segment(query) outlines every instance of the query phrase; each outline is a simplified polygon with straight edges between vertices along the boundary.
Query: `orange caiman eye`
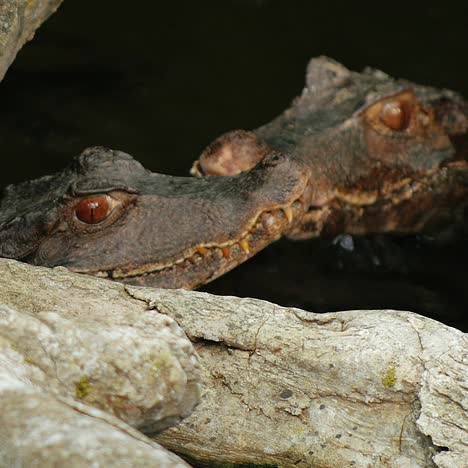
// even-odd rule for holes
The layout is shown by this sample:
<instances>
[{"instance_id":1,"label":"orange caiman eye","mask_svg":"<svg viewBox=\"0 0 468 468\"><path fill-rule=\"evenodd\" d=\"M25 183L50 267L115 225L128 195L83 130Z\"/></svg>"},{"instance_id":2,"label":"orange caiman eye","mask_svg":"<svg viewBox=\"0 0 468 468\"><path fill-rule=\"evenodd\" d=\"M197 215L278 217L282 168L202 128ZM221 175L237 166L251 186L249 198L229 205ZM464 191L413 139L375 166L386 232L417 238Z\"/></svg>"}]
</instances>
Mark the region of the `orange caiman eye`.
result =
<instances>
[{"instance_id":1,"label":"orange caiman eye","mask_svg":"<svg viewBox=\"0 0 468 468\"><path fill-rule=\"evenodd\" d=\"M380 120L388 127L393 130L400 131L404 130L408 127L411 117L411 113L409 107L402 102L398 101L390 101L385 104L382 108L380 115Z\"/></svg>"},{"instance_id":2,"label":"orange caiman eye","mask_svg":"<svg viewBox=\"0 0 468 468\"><path fill-rule=\"evenodd\" d=\"M76 206L75 213L77 218L84 223L89 224L96 224L105 220L110 214L112 210L111 205L106 196L93 196L82 199Z\"/></svg>"}]
</instances>

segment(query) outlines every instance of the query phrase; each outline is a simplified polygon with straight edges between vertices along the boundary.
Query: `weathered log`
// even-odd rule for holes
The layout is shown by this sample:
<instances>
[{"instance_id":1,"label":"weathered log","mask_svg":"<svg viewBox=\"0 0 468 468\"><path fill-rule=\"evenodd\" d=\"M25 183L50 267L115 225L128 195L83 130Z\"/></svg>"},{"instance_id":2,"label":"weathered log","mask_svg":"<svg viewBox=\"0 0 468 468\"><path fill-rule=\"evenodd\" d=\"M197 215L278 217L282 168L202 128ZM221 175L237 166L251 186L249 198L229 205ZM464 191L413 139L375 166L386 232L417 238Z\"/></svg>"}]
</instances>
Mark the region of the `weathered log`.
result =
<instances>
[{"instance_id":1,"label":"weathered log","mask_svg":"<svg viewBox=\"0 0 468 468\"><path fill-rule=\"evenodd\" d=\"M28 378L30 364L25 363L23 355L13 348L9 347L9 338L5 337L2 330L0 341L0 399L1 403L0 420L0 467L69 467L148 466L169 468L188 467L183 461L120 420L104 412L64 397L53 395L48 391L46 384L42 387L32 384ZM1 305L0 312L3 318L6 316L23 319L22 315ZM35 337L24 337L31 340Z\"/></svg>"},{"instance_id":2,"label":"weathered log","mask_svg":"<svg viewBox=\"0 0 468 468\"><path fill-rule=\"evenodd\" d=\"M0 317L0 333L9 340L10 345L23 355L26 363L30 365L28 380L59 395L73 397L113 414L135 427L159 431L191 413L200 395L199 368L192 345L174 321L168 317L148 310L141 302L128 300L128 295L123 288L109 282L96 282L94 278L83 276L71 276L66 269L47 270L27 267L23 264L0 260L0 303L11 307L16 313L7 314L4 310Z\"/></svg>"},{"instance_id":3,"label":"weathered log","mask_svg":"<svg viewBox=\"0 0 468 468\"><path fill-rule=\"evenodd\" d=\"M71 321L92 321L99 336L98 321L104 318L119 325L122 309L129 314L123 323L138 322L140 316L157 316L156 310L175 319L193 341L203 366L205 388L201 403L187 420L156 437L158 442L198 462L235 463L251 463L260 465L337 467L346 466L466 466L468 430L467 410L467 337L459 331L409 312L383 311L356 311L328 314L313 314L256 300L213 296L202 293L131 287L66 272L63 268L51 270L32 267L8 260L0 260L0 303L45 318L50 310ZM85 396L81 401L100 407L103 403ZM151 433L153 429L140 420L139 426Z\"/></svg>"},{"instance_id":4,"label":"weathered log","mask_svg":"<svg viewBox=\"0 0 468 468\"><path fill-rule=\"evenodd\" d=\"M28 41L32 39L36 30L51 14L55 12L63 0L0 0L0 81L2 80L8 68L11 64L22 46Z\"/></svg>"},{"instance_id":5,"label":"weathered log","mask_svg":"<svg viewBox=\"0 0 468 468\"><path fill-rule=\"evenodd\" d=\"M64 269L54 271L31 269L19 263L0 261L0 413L0 466L87 466L97 462L101 466L124 466L188 466L180 460L121 421L141 429L158 431L188 415L200 397L199 366L191 343L171 318L148 310L141 302L128 301L126 292L111 283L98 283L92 278L72 276ZM108 416L103 411L119 417Z\"/></svg>"},{"instance_id":6,"label":"weathered log","mask_svg":"<svg viewBox=\"0 0 468 468\"><path fill-rule=\"evenodd\" d=\"M410 312L384 311L351 311L338 313L314 314L257 300L210 296L204 293L128 288L129 293L176 320L194 342L206 374L206 390L201 404L187 420L156 438L164 446L201 461L299 466L339 467L346 466L418 466L465 467L468 461L468 339L462 332Z\"/></svg>"}]
</instances>

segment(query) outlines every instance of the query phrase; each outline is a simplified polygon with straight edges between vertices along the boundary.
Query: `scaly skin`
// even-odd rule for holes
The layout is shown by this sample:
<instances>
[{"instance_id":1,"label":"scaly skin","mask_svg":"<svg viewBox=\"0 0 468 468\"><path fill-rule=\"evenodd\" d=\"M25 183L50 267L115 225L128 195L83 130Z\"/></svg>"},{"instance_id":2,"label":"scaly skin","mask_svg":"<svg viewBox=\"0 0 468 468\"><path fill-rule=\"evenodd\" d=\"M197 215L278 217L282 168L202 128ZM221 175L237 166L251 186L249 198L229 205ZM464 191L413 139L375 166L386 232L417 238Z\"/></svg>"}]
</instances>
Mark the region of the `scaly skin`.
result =
<instances>
[{"instance_id":1,"label":"scaly skin","mask_svg":"<svg viewBox=\"0 0 468 468\"><path fill-rule=\"evenodd\" d=\"M102 148L90 148L74 160L71 166L60 173L7 188L0 205L0 255L46 266L64 265L72 270L148 286L193 288L210 281L241 263L279 237L308 238L324 234L392 232L413 232L446 223L465 206L468 186L468 104L452 91L434 89L391 78L381 72L369 70L361 74L351 72L327 58L316 58L309 63L306 88L292 106L270 123L252 132L238 131L222 136L208 147L195 164L193 171L199 178L172 177L149 172L127 154ZM96 199L106 207L104 218L90 218L82 215Z\"/></svg>"}]
</instances>

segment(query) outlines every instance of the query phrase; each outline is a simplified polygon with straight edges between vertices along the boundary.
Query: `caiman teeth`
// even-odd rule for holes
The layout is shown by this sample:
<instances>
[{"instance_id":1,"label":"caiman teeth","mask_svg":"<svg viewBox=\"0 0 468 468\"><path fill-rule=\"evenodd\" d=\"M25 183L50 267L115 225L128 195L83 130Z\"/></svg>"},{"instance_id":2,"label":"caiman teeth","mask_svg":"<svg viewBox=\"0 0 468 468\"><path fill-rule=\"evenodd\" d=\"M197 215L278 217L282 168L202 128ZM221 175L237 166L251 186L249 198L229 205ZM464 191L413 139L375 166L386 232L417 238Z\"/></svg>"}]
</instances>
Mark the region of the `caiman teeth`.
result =
<instances>
[{"instance_id":1,"label":"caiman teeth","mask_svg":"<svg viewBox=\"0 0 468 468\"><path fill-rule=\"evenodd\" d=\"M203 175L200 169L200 164L198 160L196 160L193 164L190 170L190 174L193 176L198 177L202 177Z\"/></svg>"},{"instance_id":2,"label":"caiman teeth","mask_svg":"<svg viewBox=\"0 0 468 468\"><path fill-rule=\"evenodd\" d=\"M288 207L283 207L282 209L288 221L288 223L291 223L293 219L293 211L291 207L292 206L286 206Z\"/></svg>"},{"instance_id":3,"label":"caiman teeth","mask_svg":"<svg viewBox=\"0 0 468 468\"><path fill-rule=\"evenodd\" d=\"M297 203L302 206L302 200L297 199L287 206L281 206L260 212L252 221L250 225L240 236L239 240L234 239L222 244L205 244L194 246L192 251L187 252L184 256L176 260L170 262L157 265L147 265L145 269L131 270L130 271L117 268L109 271L108 276L114 279L120 279L151 275L172 268L189 269L207 260L206 259L211 256L223 259L230 263L233 250L237 254L236 248L246 255L250 255L253 248L255 250L257 236L265 230L267 231L271 229L276 219L279 223L283 224L283 228L289 228L289 226L284 226L285 221L280 214L281 210L289 225L293 222L294 214L298 209ZM87 272L97 275L103 274L98 270L97 272Z\"/></svg>"},{"instance_id":4,"label":"caiman teeth","mask_svg":"<svg viewBox=\"0 0 468 468\"><path fill-rule=\"evenodd\" d=\"M249 242L247 238L246 238L239 241L239 245L243 251L247 254L249 254L250 250L249 246Z\"/></svg>"},{"instance_id":5,"label":"caiman teeth","mask_svg":"<svg viewBox=\"0 0 468 468\"><path fill-rule=\"evenodd\" d=\"M208 249L202 246L198 246L197 245L196 250L200 255L206 255L208 253Z\"/></svg>"}]
</instances>

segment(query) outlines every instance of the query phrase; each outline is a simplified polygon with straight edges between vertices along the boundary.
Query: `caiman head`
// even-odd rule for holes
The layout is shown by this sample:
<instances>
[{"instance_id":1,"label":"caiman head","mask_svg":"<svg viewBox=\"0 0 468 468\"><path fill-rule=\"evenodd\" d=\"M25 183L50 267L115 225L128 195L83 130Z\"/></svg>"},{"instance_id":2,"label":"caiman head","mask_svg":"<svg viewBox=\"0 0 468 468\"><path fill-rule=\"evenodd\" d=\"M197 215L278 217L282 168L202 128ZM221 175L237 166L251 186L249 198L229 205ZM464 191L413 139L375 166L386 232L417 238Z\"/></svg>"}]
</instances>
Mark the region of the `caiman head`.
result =
<instances>
[{"instance_id":1,"label":"caiman head","mask_svg":"<svg viewBox=\"0 0 468 468\"><path fill-rule=\"evenodd\" d=\"M333 235L344 232L359 234L383 232L404 233L439 227L461 214L467 200L468 186L468 103L452 91L432 88L393 78L378 70L367 69L362 73L352 72L331 59L320 57L311 60L308 67L306 87L290 108L268 124L252 132L236 131L223 135L208 146L191 170L194 175L232 175L248 170L273 151L288 155L291 160L299 161L309 169L310 183L302 198L308 208L300 224L287 235L297 238L307 238L326 233Z\"/></svg>"},{"instance_id":2,"label":"caiman head","mask_svg":"<svg viewBox=\"0 0 468 468\"><path fill-rule=\"evenodd\" d=\"M249 172L233 177L195 179L166 176L150 172L128 154L99 147L86 149L64 172L6 188L0 207L0 256L19 259L36 265L53 266L63 265L76 272L82 272L135 284L192 288L205 283L237 265L280 236L292 225L292 218L300 219L302 207L298 200L308 183L307 175L301 167L280 154L271 156Z\"/></svg>"},{"instance_id":3,"label":"caiman head","mask_svg":"<svg viewBox=\"0 0 468 468\"><path fill-rule=\"evenodd\" d=\"M0 204L0 256L19 259L38 265L53 266L62 265L76 271L142 285L192 288L207 282L228 271L283 235L302 238L328 233L410 232L420 230L451 215L465 204L468 185L468 105L454 92L433 89L394 79L373 69L354 74L330 59L318 58L309 63L306 87L290 108L270 123L252 132L236 131L222 136L207 148L193 168L200 178L180 178L151 173L127 154L102 148L89 148L61 173L6 188Z\"/></svg>"}]
</instances>

